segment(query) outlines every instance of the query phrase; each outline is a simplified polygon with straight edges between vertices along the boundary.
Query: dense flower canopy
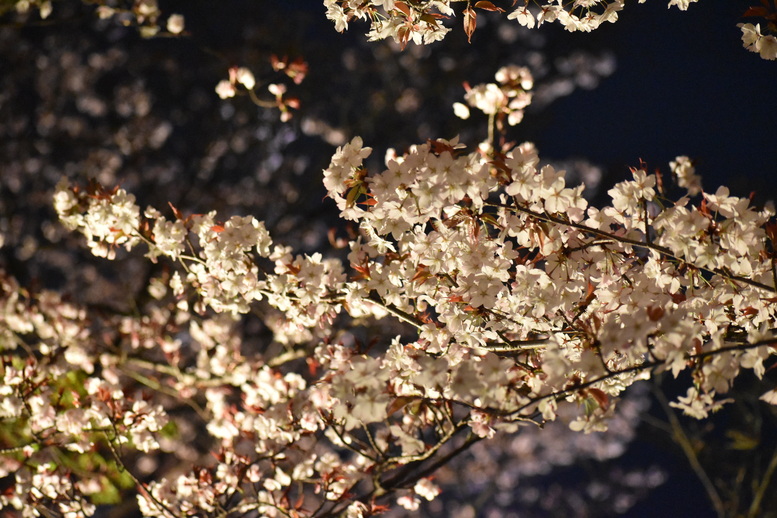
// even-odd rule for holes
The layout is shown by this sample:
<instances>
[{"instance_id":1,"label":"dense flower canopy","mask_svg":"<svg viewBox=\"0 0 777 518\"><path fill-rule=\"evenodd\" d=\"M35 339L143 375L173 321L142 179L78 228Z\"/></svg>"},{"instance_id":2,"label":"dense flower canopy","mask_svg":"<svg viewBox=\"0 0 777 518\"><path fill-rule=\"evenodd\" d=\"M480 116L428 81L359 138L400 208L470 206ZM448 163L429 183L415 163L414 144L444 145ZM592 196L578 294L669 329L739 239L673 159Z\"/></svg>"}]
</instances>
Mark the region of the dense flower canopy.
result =
<instances>
[{"instance_id":1,"label":"dense flower canopy","mask_svg":"<svg viewBox=\"0 0 777 518\"><path fill-rule=\"evenodd\" d=\"M443 38L451 29L441 21L456 14L453 8L455 0L431 0L418 2L393 0L372 0L365 2L350 0L324 0L328 18L334 22L336 30L341 32L347 29L352 20L370 20L370 30L368 35L371 40L391 38L403 45L411 41L416 44L430 44ZM547 23L559 23L569 32L591 32L606 23L615 23L627 0L576 0L570 3L559 0L543 3L535 1L524 0L524 4L507 14L507 18L531 29ZM777 39L774 34L761 32L760 24L740 24L744 47L751 51L759 53L763 59L777 60ZM478 1L473 4L469 0L463 13L464 29L469 37L477 28L477 11L506 11L489 1ZM765 0L764 7L751 8L747 14L767 17L770 21L769 32L775 32L774 23L777 12L777 3L773 6ZM684 11L699 0L669 0L668 5ZM516 0L513 5L522 3ZM647 0L638 0L641 4Z\"/></svg>"}]
</instances>

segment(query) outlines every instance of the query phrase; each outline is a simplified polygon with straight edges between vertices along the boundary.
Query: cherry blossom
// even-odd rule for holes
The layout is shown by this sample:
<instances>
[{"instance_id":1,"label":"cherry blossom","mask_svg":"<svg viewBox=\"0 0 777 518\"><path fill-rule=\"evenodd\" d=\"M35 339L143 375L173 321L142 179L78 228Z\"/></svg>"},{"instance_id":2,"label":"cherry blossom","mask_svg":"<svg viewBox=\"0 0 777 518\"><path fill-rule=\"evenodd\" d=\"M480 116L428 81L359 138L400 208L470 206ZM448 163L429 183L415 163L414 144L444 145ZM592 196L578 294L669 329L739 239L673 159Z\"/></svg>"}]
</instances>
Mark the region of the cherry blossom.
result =
<instances>
[{"instance_id":1,"label":"cherry blossom","mask_svg":"<svg viewBox=\"0 0 777 518\"><path fill-rule=\"evenodd\" d=\"M99 497L133 491L143 516L173 517L238 514L269 516L371 516L394 504L410 511L441 494L432 472L479 442L513 437L525 451L522 435L555 422L582 435L603 432L619 419L619 402L629 387L670 371L687 390L671 406L701 420L731 401L726 395L746 370L762 381L777 345L776 214L722 188L705 193L692 161L681 155L668 165L684 195L671 198L668 181L642 164L608 191L609 202L600 209L587 204L584 186L570 186L565 171L543 161L533 143L508 144L504 124L518 124L531 100L532 76L526 68L509 65L497 71L494 82L469 88L463 100L489 116L488 139L469 148L456 138L431 140L387 155L383 168L367 162L373 151L358 135L336 149L323 175L324 187L351 231L340 253L298 252L271 237L264 223L251 215L187 214L176 208L141 207L136 196L123 188L61 181L53 194L53 206L63 226L81 235L92 254L110 261L135 252L160 266L144 284L143 299L130 311L74 304L61 294L24 288L9 272L0 271L1 418L5 424L0 472L11 488L0 495L0 506L23 515L92 516ZM449 1L326 0L327 16L343 31L353 19L371 20L370 37L429 43L446 35L443 19L454 14ZM557 20L569 30L587 31L615 20L624 2L580 1L519 8L509 15L527 27ZM219 96L256 95L257 80L249 69L234 66L216 88ZM294 106L283 83L264 83L283 119ZM771 41L753 26L743 28L745 43L769 59ZM160 14L154 0L134 4L139 23L155 23ZM777 404L774 388L762 383L761 400ZM266 332L267 341L245 340L251 332ZM687 10L690 1L673 1L668 4ZM183 28L175 19L170 33ZM461 103L456 114L470 113Z\"/></svg>"},{"instance_id":2,"label":"cherry blossom","mask_svg":"<svg viewBox=\"0 0 777 518\"><path fill-rule=\"evenodd\" d=\"M671 202L657 188L657 177L640 167L610 191L612 207L588 208L582 186L567 188L564 171L542 164L536 149L528 143L503 151L467 153L458 141L433 140L387 158L386 170L371 173L363 166L371 151L358 137L336 150L323 181L345 218L359 223L360 234L351 241L347 265L318 254L295 256L289 248L273 243L261 222L237 215L222 223L215 213L186 216L176 211L172 222L152 207L142 211L124 190L60 185L54 203L64 223L86 235L94 253L145 245L149 259L178 264L171 292L177 299L194 297L200 316L180 319L200 348L195 366L175 367L184 337L160 344L170 366L159 370L181 395L203 392L208 433L223 450L242 452L200 472L151 483L139 497L145 515L208 512L242 483L230 474L251 471L259 486L234 503L244 509L263 509L269 515L289 505L281 496L296 486L299 502L323 497L327 509L365 515L374 496L397 490L397 504L411 508L438 492L420 477L400 492L393 470L408 463L431 460L465 428L475 441L554 419L563 408L571 429L588 433L604 430L617 411L617 399L627 387L656 373L692 371L694 384L674 406L700 419L729 402L724 396L744 368L763 376L765 360L773 353L775 319L773 254L767 229L775 216L721 190ZM42 426L54 424L71 451L84 452L94 445L80 431L119 426L122 432L108 441L151 453L164 445L159 436L169 419L163 409L136 398L116 407L119 387L107 389L99 405L55 409L45 396L14 390L4 411L11 416L34 404ZM267 323L287 352L246 357L230 332L238 317L258 304L268 304ZM371 350L354 343L342 321L393 318L413 326L417 334ZM94 371L87 352L73 343L64 357L88 375ZM686 156L672 162L680 186L697 186ZM285 368L299 353L311 361L307 376ZM144 323L125 323L136 344L141 347ZM291 452L289 446L309 443L317 449ZM519 77L508 70L500 74L504 81ZM103 356L103 366L118 361Z\"/></svg>"}]
</instances>

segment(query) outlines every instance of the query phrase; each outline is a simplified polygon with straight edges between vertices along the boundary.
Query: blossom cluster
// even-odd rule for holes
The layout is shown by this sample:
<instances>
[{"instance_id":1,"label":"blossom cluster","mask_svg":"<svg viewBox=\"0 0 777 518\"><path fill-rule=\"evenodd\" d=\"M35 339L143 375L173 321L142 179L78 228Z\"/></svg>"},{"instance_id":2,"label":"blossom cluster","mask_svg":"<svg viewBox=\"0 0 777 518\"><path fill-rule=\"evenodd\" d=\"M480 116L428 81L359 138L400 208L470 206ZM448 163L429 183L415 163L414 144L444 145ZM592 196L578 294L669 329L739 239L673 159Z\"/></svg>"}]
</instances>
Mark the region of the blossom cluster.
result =
<instances>
[{"instance_id":1,"label":"blossom cluster","mask_svg":"<svg viewBox=\"0 0 777 518\"><path fill-rule=\"evenodd\" d=\"M345 218L357 220L368 238L352 245L351 262L370 274L366 286L407 313L436 315L434 323L419 321L419 337L429 352L436 353L465 345L473 351L508 351L526 359L522 381L533 388L532 394L541 397L581 382L593 389L613 397L653 365L677 374L688 367L695 371L694 403L683 405L691 414L706 415L705 397L725 393L743 366L762 376L775 319L773 249L768 247L774 231L772 211L752 209L747 199L732 197L724 187L713 194L703 193L700 205L692 205L687 195L674 203L662 198L656 175L634 168L632 180L621 182L609 191L613 205L600 210L587 206L582 187L566 187L563 171L540 165L536 150L528 143L490 160L478 154L459 154L456 142L437 141L413 148L406 156L390 159L384 173L366 177L358 161L367 152L356 140L342 150L325 173L327 186ZM470 394L471 398L499 408L529 408L505 395ZM586 428L612 409L601 394L597 410L581 416ZM521 346L539 340L544 343L541 354ZM367 200L353 204L356 181ZM693 190L686 164L683 181ZM350 179L344 162L353 166ZM534 379L535 367L544 373Z\"/></svg>"},{"instance_id":2,"label":"blossom cluster","mask_svg":"<svg viewBox=\"0 0 777 518\"><path fill-rule=\"evenodd\" d=\"M6 443L0 453L0 475L15 480L11 490L0 493L0 507L7 511L18 510L25 517L40 516L42 508L62 516L79 517L92 515L96 509L90 497L126 486L107 452L128 448L148 453L160 449L161 433L169 420L160 404L148 402L141 392L128 390L119 383L120 366L110 354L102 354L98 342L92 334L85 310L69 303L53 292L43 292L33 297L11 277L4 273L0 279L2 312L0 350L2 360L0 421ZM102 464L103 469L77 469L86 454Z\"/></svg>"},{"instance_id":3,"label":"blossom cluster","mask_svg":"<svg viewBox=\"0 0 777 518\"><path fill-rule=\"evenodd\" d=\"M454 16L453 0L430 0L419 2L405 2L397 0L371 0L367 2L348 0L324 0L328 18L335 23L335 27L340 33L348 28L348 23L355 19L371 21L369 37L373 39L393 38L396 42L405 43L412 40L416 44L427 44L443 38L450 30L441 24L439 20ZM551 1L530 8L530 2L526 0L523 5L508 13L508 19L514 19L527 28L538 27L545 23L557 22L563 25L566 30L590 32L604 23L617 21L619 13L625 5L625 0L577 0L573 2ZM475 9L505 12L491 2L475 2ZM670 0L668 5L685 11L694 0ZM469 14L470 19L477 15ZM468 8L468 14L474 12ZM465 29L469 31L465 20Z\"/></svg>"},{"instance_id":4,"label":"blossom cluster","mask_svg":"<svg viewBox=\"0 0 777 518\"><path fill-rule=\"evenodd\" d=\"M773 60L777 59L777 38L771 34L763 34L761 30L760 24L754 25L750 23L738 24L742 32L742 39L744 47L752 52L756 52L764 59L769 60Z\"/></svg>"},{"instance_id":5,"label":"blossom cluster","mask_svg":"<svg viewBox=\"0 0 777 518\"><path fill-rule=\"evenodd\" d=\"M496 83L480 84L474 87L464 86L467 90L465 100L469 106L476 108L490 116L496 116L497 129L503 128L503 120L506 116L508 125L513 126L523 121L524 109L531 103L532 95L529 91L533 86L533 78L528 68L511 65L500 68L495 75ZM469 118L470 114L469 108L461 103L454 103L454 111L457 116L463 119Z\"/></svg>"},{"instance_id":6,"label":"blossom cluster","mask_svg":"<svg viewBox=\"0 0 777 518\"><path fill-rule=\"evenodd\" d=\"M348 23L354 19L370 20L371 26L368 35L370 41L391 38L404 46L411 40L416 44L428 44L442 39L450 30L440 23L440 19L446 16L452 16L454 12L450 5L450 0L428 0L420 3L389 0L375 0L367 2L352 0L323 0L327 10L326 17L334 22L337 31L342 32L348 28Z\"/></svg>"},{"instance_id":7,"label":"blossom cluster","mask_svg":"<svg viewBox=\"0 0 777 518\"><path fill-rule=\"evenodd\" d=\"M324 0L327 18L333 21L337 31L344 32L352 20L370 20L370 29L368 35L371 40L392 38L404 47L410 41L416 44L428 44L442 39L451 29L441 22L455 15L452 5L455 0L429 0L417 2L394 0L370 0L365 2L353 0ZM540 2L526 0L507 15L508 19L515 20L522 26L530 29L539 27L546 23L559 23L569 32L591 32L606 23L614 23L626 4L626 0L577 0L570 2L555 0ZM747 23L738 25L742 30L744 47L759 54L764 59L773 60L777 58L777 41L773 35L763 35L759 26ZM470 38L477 25L477 10L506 12L492 2L482 1L470 6L469 1L463 13L465 31ZM697 0L669 0L668 5L684 11Z\"/></svg>"},{"instance_id":8,"label":"blossom cluster","mask_svg":"<svg viewBox=\"0 0 777 518\"><path fill-rule=\"evenodd\" d=\"M161 21L163 15L156 0L139 0L131 2L110 2L99 0L93 3L97 5L96 14L101 19L113 19L124 26L136 26L141 36L145 38L151 38L157 36L178 36L184 34L185 20L182 14L174 14L167 16L163 26Z\"/></svg>"},{"instance_id":9,"label":"blossom cluster","mask_svg":"<svg viewBox=\"0 0 777 518\"><path fill-rule=\"evenodd\" d=\"M271 83L267 85L267 91L273 96L273 100L262 99L257 94L257 81L252 71L245 67L230 67L229 72L229 78L221 80L215 87L215 91L221 99L231 98L241 93L246 93L255 105L264 108L272 108L280 110L280 120L286 122L292 118L291 109L299 109L300 105L298 98L286 95L288 89L284 83ZM276 55L272 55L270 61L274 72L281 72L296 84L302 83L307 73L307 65L301 58L290 62L288 58L279 59Z\"/></svg>"},{"instance_id":10,"label":"blossom cluster","mask_svg":"<svg viewBox=\"0 0 777 518\"><path fill-rule=\"evenodd\" d=\"M37 9L39 14L42 19L46 19L51 14L53 7L50 0L15 0L13 7L17 12L22 13L28 12L32 8Z\"/></svg>"}]
</instances>

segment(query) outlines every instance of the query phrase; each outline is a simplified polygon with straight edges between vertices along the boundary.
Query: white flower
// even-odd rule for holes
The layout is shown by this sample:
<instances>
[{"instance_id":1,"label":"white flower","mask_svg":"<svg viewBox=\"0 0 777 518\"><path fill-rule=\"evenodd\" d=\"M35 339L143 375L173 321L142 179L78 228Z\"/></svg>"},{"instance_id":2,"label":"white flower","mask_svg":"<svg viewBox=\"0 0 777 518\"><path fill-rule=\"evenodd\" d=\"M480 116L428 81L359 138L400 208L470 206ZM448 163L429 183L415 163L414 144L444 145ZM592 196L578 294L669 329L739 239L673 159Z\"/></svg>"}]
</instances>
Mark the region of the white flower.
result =
<instances>
[{"instance_id":1,"label":"white flower","mask_svg":"<svg viewBox=\"0 0 777 518\"><path fill-rule=\"evenodd\" d=\"M404 495L397 498L397 503L405 509L409 511L414 511L418 509L420 505L420 500L414 496L408 495Z\"/></svg>"},{"instance_id":2,"label":"white flower","mask_svg":"<svg viewBox=\"0 0 777 518\"><path fill-rule=\"evenodd\" d=\"M279 97L283 96L286 92L286 86L283 84L277 84L273 83L268 85L268 91L277 97Z\"/></svg>"},{"instance_id":3,"label":"white flower","mask_svg":"<svg viewBox=\"0 0 777 518\"><path fill-rule=\"evenodd\" d=\"M747 48L752 51L757 51L754 47L755 43L759 40L761 36L760 29L760 24L755 25L748 23L738 24L738 26L742 32L742 37L743 45Z\"/></svg>"},{"instance_id":4,"label":"white flower","mask_svg":"<svg viewBox=\"0 0 777 518\"><path fill-rule=\"evenodd\" d=\"M684 11L688 9L690 3L694 3L699 0L670 0L668 7L675 6L682 11Z\"/></svg>"},{"instance_id":5,"label":"white flower","mask_svg":"<svg viewBox=\"0 0 777 518\"><path fill-rule=\"evenodd\" d=\"M742 30L742 36L743 46L751 52L758 52L762 59L773 60L777 59L777 38L772 35L764 35L761 31L760 24L755 25L748 23L736 25Z\"/></svg>"},{"instance_id":6,"label":"white flower","mask_svg":"<svg viewBox=\"0 0 777 518\"><path fill-rule=\"evenodd\" d=\"M369 511L367 507L364 503L356 501L349 505L345 512L345 518L363 518L368 511Z\"/></svg>"},{"instance_id":7,"label":"white flower","mask_svg":"<svg viewBox=\"0 0 777 518\"><path fill-rule=\"evenodd\" d=\"M467 120L470 116L470 111L468 107L462 103L457 102L453 104L454 114L458 117Z\"/></svg>"},{"instance_id":8,"label":"white flower","mask_svg":"<svg viewBox=\"0 0 777 518\"><path fill-rule=\"evenodd\" d=\"M40 4L39 11L39 13L42 19L46 19L51 13L53 9L51 1L47 0Z\"/></svg>"},{"instance_id":9,"label":"white flower","mask_svg":"<svg viewBox=\"0 0 777 518\"><path fill-rule=\"evenodd\" d=\"M234 85L228 80L221 80L217 85L215 89L216 93L221 99L225 99L233 97L236 95L236 90Z\"/></svg>"},{"instance_id":10,"label":"white flower","mask_svg":"<svg viewBox=\"0 0 777 518\"><path fill-rule=\"evenodd\" d=\"M182 221L178 221L172 222L160 217L156 222L154 228L154 238L157 250L161 253L170 257L176 260L184 250L183 243L187 233L184 225Z\"/></svg>"},{"instance_id":11,"label":"white flower","mask_svg":"<svg viewBox=\"0 0 777 518\"><path fill-rule=\"evenodd\" d=\"M358 168L362 163L363 159L369 156L373 148L363 146L362 138L357 136L352 139L352 141L344 146L338 148L332 159L332 163L334 164L346 166L352 168Z\"/></svg>"},{"instance_id":12,"label":"white flower","mask_svg":"<svg viewBox=\"0 0 777 518\"><path fill-rule=\"evenodd\" d=\"M777 38L772 35L762 36L757 45L758 51L761 58L768 60L773 60L777 59Z\"/></svg>"},{"instance_id":13,"label":"white flower","mask_svg":"<svg viewBox=\"0 0 777 518\"><path fill-rule=\"evenodd\" d=\"M348 28L348 17L342 7L333 1L328 1L327 8L326 17L334 22L335 22L335 28L337 32L342 32Z\"/></svg>"},{"instance_id":14,"label":"white flower","mask_svg":"<svg viewBox=\"0 0 777 518\"><path fill-rule=\"evenodd\" d=\"M732 401L731 399L714 401L715 392L713 391L706 393L699 392L696 388L690 387L687 391L687 395L678 397L678 402L669 402L670 406L683 410L684 414L698 419L702 419L707 417L711 413L717 412L726 403Z\"/></svg>"},{"instance_id":15,"label":"white flower","mask_svg":"<svg viewBox=\"0 0 777 518\"><path fill-rule=\"evenodd\" d=\"M691 160L686 156L678 156L669 164L672 172L677 178L679 186L686 188L691 196L698 194L702 189L700 176L695 174L695 169Z\"/></svg>"},{"instance_id":16,"label":"white flower","mask_svg":"<svg viewBox=\"0 0 777 518\"><path fill-rule=\"evenodd\" d=\"M256 83L255 78L253 74L249 69L244 67L239 67L235 73L235 80L249 90L253 89Z\"/></svg>"},{"instance_id":17,"label":"white flower","mask_svg":"<svg viewBox=\"0 0 777 518\"><path fill-rule=\"evenodd\" d=\"M418 495L424 498L429 501L432 501L441 491L439 487L435 484L428 478L422 478L415 484L414 488L414 492Z\"/></svg>"},{"instance_id":18,"label":"white flower","mask_svg":"<svg viewBox=\"0 0 777 518\"><path fill-rule=\"evenodd\" d=\"M760 399L768 403L773 405L777 405L777 389L773 389L761 395L759 399Z\"/></svg>"},{"instance_id":19,"label":"white flower","mask_svg":"<svg viewBox=\"0 0 777 518\"><path fill-rule=\"evenodd\" d=\"M469 105L477 108L485 113L490 115L498 113L501 108L505 106L507 102L507 98L497 84L490 83L488 84L481 84L474 87L465 94L465 99Z\"/></svg>"},{"instance_id":20,"label":"white flower","mask_svg":"<svg viewBox=\"0 0 777 518\"><path fill-rule=\"evenodd\" d=\"M179 34L183 32L185 25L185 20L183 15L177 14L173 14L168 18L166 26L167 31L173 34Z\"/></svg>"},{"instance_id":21,"label":"white flower","mask_svg":"<svg viewBox=\"0 0 777 518\"><path fill-rule=\"evenodd\" d=\"M508 15L507 19L516 19L519 24L530 29L535 26L535 19L526 6L519 8Z\"/></svg>"}]
</instances>

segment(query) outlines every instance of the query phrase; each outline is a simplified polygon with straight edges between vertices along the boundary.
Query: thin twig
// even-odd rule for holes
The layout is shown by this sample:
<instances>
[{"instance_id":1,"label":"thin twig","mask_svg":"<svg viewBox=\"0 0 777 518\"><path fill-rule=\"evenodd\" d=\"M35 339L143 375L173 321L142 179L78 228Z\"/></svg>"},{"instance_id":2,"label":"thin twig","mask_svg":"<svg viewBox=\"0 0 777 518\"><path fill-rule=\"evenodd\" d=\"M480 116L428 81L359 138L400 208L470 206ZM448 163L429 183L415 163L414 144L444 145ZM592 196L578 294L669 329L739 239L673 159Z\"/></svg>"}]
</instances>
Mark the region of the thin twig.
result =
<instances>
[{"instance_id":1,"label":"thin twig","mask_svg":"<svg viewBox=\"0 0 777 518\"><path fill-rule=\"evenodd\" d=\"M424 323L414 316L402 310L391 304L384 302L380 296L373 291L366 299L380 306L396 317L403 321L412 325L420 330L424 328Z\"/></svg>"},{"instance_id":2,"label":"thin twig","mask_svg":"<svg viewBox=\"0 0 777 518\"><path fill-rule=\"evenodd\" d=\"M498 331L497 333L504 342L498 343L489 343L485 344L484 348L492 352L498 353L511 352L522 352L532 350L542 349L552 342L551 338L532 339L520 340L511 340L505 337L503 333Z\"/></svg>"},{"instance_id":3,"label":"thin twig","mask_svg":"<svg viewBox=\"0 0 777 518\"><path fill-rule=\"evenodd\" d=\"M725 518L725 507L721 498L715 486L704 469L699 460L695 450L677 417L663 394L654 382L652 387L653 391L667 416L672 430L672 436L677 444L681 447L693 470L704 487L718 517Z\"/></svg>"},{"instance_id":4,"label":"thin twig","mask_svg":"<svg viewBox=\"0 0 777 518\"><path fill-rule=\"evenodd\" d=\"M750 279L735 275L718 268L712 269L695 265L678 256L669 248L649 242L640 241L623 236L616 236L608 232L579 223L575 223L546 213L539 213L522 206L516 202L513 206L499 203L489 203L485 205L521 212L543 221L573 228L620 243L655 251L667 257L714 275L718 275L732 281L736 281L771 292L777 292L777 288Z\"/></svg>"},{"instance_id":5,"label":"thin twig","mask_svg":"<svg viewBox=\"0 0 777 518\"><path fill-rule=\"evenodd\" d=\"M759 514L761 503L766 492L770 485L771 479L777 467L777 448L776 448L760 484L756 492L748 512L747 518L756 518Z\"/></svg>"},{"instance_id":6,"label":"thin twig","mask_svg":"<svg viewBox=\"0 0 777 518\"><path fill-rule=\"evenodd\" d=\"M129 377L151 389L174 398L186 404L196 412L204 422L208 422L211 418L206 411L195 401L189 398L182 397L180 392L171 387L166 387L159 382L124 367L120 365L120 370Z\"/></svg>"},{"instance_id":7,"label":"thin twig","mask_svg":"<svg viewBox=\"0 0 777 518\"><path fill-rule=\"evenodd\" d=\"M105 439L111 452L121 471L126 472L139 488L148 496L159 509L167 513L174 518L179 518L177 514L173 512L170 508L156 498L152 493L129 469L123 461L107 433L103 433Z\"/></svg>"},{"instance_id":8,"label":"thin twig","mask_svg":"<svg viewBox=\"0 0 777 518\"><path fill-rule=\"evenodd\" d=\"M461 445L442 457L438 459L418 473L413 474L413 476L408 479L414 480L418 480L433 473L442 466L448 463L451 459L465 451L474 444L483 439L475 434L471 434ZM394 487L400 487L407 484L408 478L404 478L395 482L392 479L387 483Z\"/></svg>"}]
</instances>

